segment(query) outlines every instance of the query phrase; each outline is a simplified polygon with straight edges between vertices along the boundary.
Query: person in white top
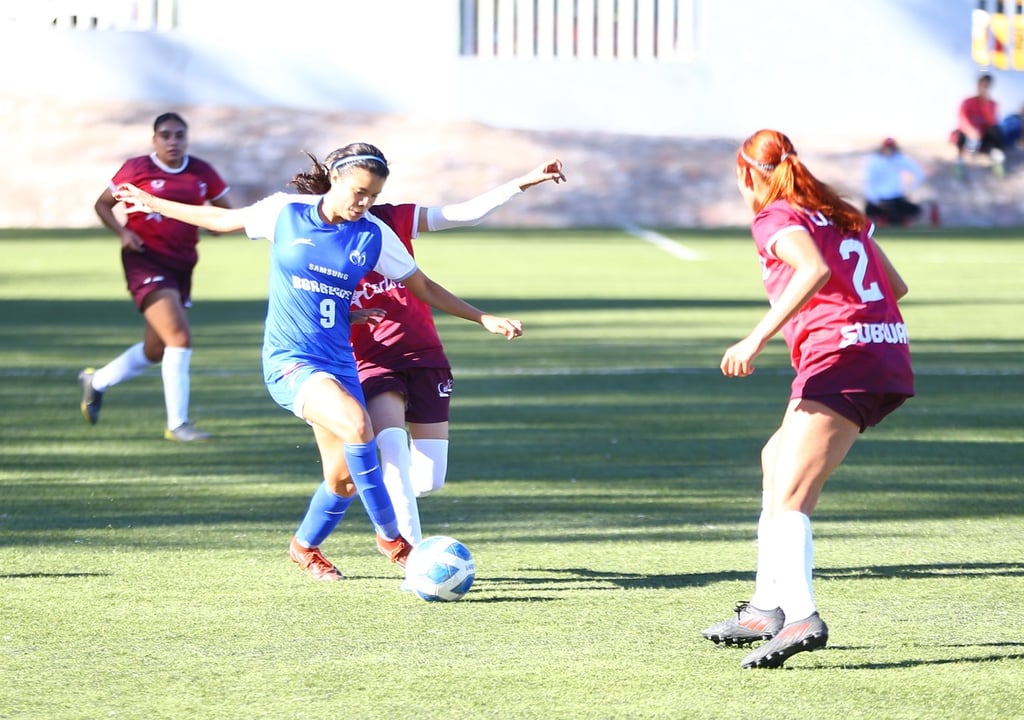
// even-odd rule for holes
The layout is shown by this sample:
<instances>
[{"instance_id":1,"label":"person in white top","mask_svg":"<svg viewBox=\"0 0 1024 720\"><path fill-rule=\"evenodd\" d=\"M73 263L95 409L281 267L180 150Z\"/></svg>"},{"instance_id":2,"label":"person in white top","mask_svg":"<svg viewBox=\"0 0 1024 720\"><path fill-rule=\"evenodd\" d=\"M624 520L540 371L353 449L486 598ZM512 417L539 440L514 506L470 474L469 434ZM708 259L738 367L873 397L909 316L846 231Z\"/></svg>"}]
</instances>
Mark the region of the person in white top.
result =
<instances>
[{"instance_id":1,"label":"person in white top","mask_svg":"<svg viewBox=\"0 0 1024 720\"><path fill-rule=\"evenodd\" d=\"M920 216L922 209L920 205L909 200L908 195L920 187L926 178L925 172L917 162L902 152L894 139L890 137L885 139L879 148L868 157L866 164L864 193L865 199L865 214L878 225L908 225Z\"/></svg>"}]
</instances>

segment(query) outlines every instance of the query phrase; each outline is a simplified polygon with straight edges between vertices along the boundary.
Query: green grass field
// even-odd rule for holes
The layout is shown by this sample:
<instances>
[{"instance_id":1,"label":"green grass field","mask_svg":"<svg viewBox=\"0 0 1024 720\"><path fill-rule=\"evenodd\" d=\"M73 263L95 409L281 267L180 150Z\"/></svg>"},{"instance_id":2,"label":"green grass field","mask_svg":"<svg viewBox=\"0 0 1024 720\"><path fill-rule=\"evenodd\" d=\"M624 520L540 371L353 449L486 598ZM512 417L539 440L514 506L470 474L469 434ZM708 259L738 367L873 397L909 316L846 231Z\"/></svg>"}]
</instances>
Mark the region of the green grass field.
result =
<instances>
[{"instance_id":1,"label":"green grass field","mask_svg":"<svg viewBox=\"0 0 1024 720\"><path fill-rule=\"evenodd\" d=\"M699 635L751 593L761 445L779 420L791 380L783 343L774 341L752 378L727 381L717 370L719 356L766 310L756 257L746 232L668 233L700 256L686 262L626 234L605 231L457 232L422 239L417 254L426 272L481 307L523 319L527 335L511 344L458 319L437 320L456 373L449 485L420 504L426 533L455 535L475 552L478 582L462 602L431 605L399 591L400 573L375 552L370 523L356 504L324 549L349 578L343 583L313 583L287 560L287 543L320 477L311 432L266 395L259 368L267 247L238 237L204 238L194 297L193 416L216 440L196 446L164 442L162 394L158 371L108 391L100 425L86 426L78 412L78 370L104 363L141 336L141 324L123 288L116 240L103 232L5 231L0 239L0 718L69 719L572 718L1024 718L1024 332L1024 244L1015 232L902 233L881 238L912 289L904 304L918 376L918 397L863 438L826 488L815 519L817 603L832 632L828 649L796 655L779 671L741 671L742 650L714 646Z\"/></svg>"}]
</instances>

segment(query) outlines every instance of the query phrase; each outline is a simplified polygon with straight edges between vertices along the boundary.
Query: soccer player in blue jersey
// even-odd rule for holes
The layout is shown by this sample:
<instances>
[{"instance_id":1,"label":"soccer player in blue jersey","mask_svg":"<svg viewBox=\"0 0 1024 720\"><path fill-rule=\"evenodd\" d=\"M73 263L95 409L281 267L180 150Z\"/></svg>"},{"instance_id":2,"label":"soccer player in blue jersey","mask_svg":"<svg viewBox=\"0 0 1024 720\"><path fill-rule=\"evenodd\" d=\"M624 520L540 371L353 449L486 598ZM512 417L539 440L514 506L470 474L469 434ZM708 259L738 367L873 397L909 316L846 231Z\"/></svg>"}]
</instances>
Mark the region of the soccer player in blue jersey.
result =
<instances>
[{"instance_id":1,"label":"soccer player in blue jersey","mask_svg":"<svg viewBox=\"0 0 1024 720\"><path fill-rule=\"evenodd\" d=\"M514 339L522 334L521 322L484 313L426 277L392 230L366 213L381 192L390 171L383 153L371 144L355 143L331 152L322 164L314 156L312 171L298 174L290 183L300 188L323 187L319 202L282 192L240 209L192 206L160 199L131 185L121 185L115 194L133 212L154 212L217 232L245 231L251 239L267 238L272 242L268 305L262 353L265 384L277 403L311 425L322 459L324 476L290 544L290 558L317 580L341 580L343 574L320 552L320 545L336 527L358 492L375 528L378 550L403 567L412 546L398 531L394 510L383 481L373 430L360 384L350 339L349 310L352 296L361 279L371 270L404 284L414 295L441 311L478 323L490 332Z\"/></svg>"}]
</instances>

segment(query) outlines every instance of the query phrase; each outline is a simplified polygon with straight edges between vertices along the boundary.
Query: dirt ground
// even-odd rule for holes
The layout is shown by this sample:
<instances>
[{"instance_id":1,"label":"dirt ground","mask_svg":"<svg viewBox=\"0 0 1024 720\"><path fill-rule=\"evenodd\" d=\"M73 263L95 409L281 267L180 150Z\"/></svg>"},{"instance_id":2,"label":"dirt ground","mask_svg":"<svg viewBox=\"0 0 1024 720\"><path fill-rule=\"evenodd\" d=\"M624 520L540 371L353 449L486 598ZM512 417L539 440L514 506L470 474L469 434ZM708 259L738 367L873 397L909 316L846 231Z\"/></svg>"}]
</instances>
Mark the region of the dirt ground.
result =
<instances>
[{"instance_id":1,"label":"dirt ground","mask_svg":"<svg viewBox=\"0 0 1024 720\"><path fill-rule=\"evenodd\" d=\"M49 102L9 98L0 100L0 150L7 166L0 176L0 227L98 227L92 204L125 158L149 152L153 118L168 109L179 111L190 124L191 153L212 162L231 185L235 204L248 203L285 188L288 180L310 163L302 152L307 149L320 157L352 141L369 141L383 148L393 170L381 201L431 204L466 199L556 156L563 161L569 182L548 192L535 192L493 214L484 224L494 227L739 227L749 223L749 213L739 200L732 169L739 138L705 139L502 129L479 124L404 116L275 108L246 108L203 106L169 108L146 103L96 104ZM943 226L1024 226L1024 167L1017 151L1011 154L1006 177L996 178L982 159L969 163L964 180L953 174L954 150L943 137L931 143L904 146L925 168L930 177L913 199L936 203ZM792 138L809 168L859 205L864 156L879 140L874 138L815 144Z\"/></svg>"}]
</instances>

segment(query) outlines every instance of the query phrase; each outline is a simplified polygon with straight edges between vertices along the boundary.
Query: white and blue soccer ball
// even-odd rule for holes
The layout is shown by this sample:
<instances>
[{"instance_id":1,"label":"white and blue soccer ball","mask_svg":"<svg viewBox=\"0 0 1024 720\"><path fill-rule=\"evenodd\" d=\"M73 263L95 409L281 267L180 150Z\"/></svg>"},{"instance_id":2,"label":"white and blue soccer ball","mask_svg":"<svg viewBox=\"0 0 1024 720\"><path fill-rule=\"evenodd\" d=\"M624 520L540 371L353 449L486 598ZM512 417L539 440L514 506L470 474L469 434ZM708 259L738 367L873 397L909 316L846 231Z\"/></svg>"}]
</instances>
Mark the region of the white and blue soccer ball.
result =
<instances>
[{"instance_id":1,"label":"white and blue soccer ball","mask_svg":"<svg viewBox=\"0 0 1024 720\"><path fill-rule=\"evenodd\" d=\"M476 577L476 565L470 550L461 542L449 536L432 536L422 540L411 552L407 558L405 587L423 600L447 602L460 600L470 589Z\"/></svg>"}]
</instances>

